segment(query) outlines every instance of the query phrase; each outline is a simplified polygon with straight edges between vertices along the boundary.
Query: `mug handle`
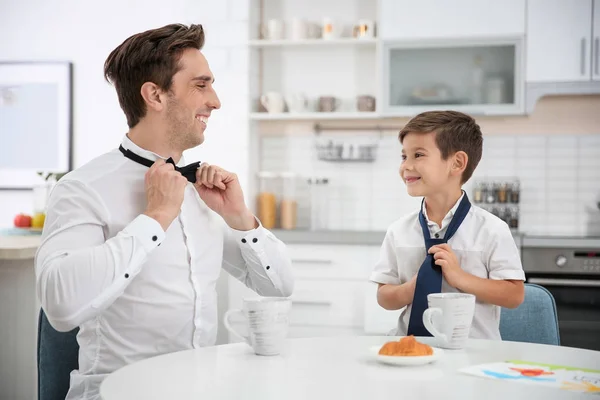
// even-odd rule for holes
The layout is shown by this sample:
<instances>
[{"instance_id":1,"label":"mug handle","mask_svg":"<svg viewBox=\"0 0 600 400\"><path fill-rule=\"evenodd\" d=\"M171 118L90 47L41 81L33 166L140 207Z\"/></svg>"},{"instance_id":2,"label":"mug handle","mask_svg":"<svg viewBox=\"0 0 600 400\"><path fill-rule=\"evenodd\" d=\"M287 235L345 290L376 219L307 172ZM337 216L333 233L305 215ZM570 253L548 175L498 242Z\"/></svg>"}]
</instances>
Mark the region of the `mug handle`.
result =
<instances>
[{"instance_id":1,"label":"mug handle","mask_svg":"<svg viewBox=\"0 0 600 400\"><path fill-rule=\"evenodd\" d=\"M433 320L434 316L437 315L442 316L443 314L442 309L438 308L427 308L424 312L422 317L425 328L430 332L433 336L438 338L445 342L447 341L447 336L439 331L434 325Z\"/></svg>"},{"instance_id":2,"label":"mug handle","mask_svg":"<svg viewBox=\"0 0 600 400\"><path fill-rule=\"evenodd\" d=\"M234 329L231 324L228 318L235 314L239 314L243 316L243 311L240 309L232 309L227 311L224 315L224 320L223 320L225 328L230 332L237 338L242 340L246 343L250 344L249 337L243 335Z\"/></svg>"}]
</instances>

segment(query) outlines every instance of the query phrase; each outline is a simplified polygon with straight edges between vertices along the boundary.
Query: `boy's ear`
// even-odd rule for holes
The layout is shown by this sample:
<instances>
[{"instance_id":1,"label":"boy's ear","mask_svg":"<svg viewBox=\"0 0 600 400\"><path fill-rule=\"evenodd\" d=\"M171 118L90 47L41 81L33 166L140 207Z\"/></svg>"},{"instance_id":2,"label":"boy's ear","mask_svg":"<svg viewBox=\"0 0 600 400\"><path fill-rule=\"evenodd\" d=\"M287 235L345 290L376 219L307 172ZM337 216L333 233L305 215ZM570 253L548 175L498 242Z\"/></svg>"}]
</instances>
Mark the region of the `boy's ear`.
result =
<instances>
[{"instance_id":1,"label":"boy's ear","mask_svg":"<svg viewBox=\"0 0 600 400\"><path fill-rule=\"evenodd\" d=\"M452 166L452 172L455 174L462 175L462 174L466 168L468 163L468 155L463 151L459 151L454 154Z\"/></svg>"}]
</instances>

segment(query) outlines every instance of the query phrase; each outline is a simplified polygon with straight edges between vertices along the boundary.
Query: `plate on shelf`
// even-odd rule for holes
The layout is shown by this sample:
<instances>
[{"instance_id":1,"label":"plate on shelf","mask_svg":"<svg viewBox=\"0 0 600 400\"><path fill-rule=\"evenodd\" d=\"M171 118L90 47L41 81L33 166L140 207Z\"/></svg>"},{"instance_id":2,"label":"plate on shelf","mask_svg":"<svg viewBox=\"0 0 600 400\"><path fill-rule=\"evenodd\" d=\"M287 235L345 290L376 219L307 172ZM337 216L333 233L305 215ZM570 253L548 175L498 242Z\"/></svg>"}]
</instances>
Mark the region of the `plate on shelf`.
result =
<instances>
[{"instance_id":1,"label":"plate on shelf","mask_svg":"<svg viewBox=\"0 0 600 400\"><path fill-rule=\"evenodd\" d=\"M0 234L2 234L12 236L16 236L23 235L21 236L36 235L41 235L42 233L42 228L27 228L13 227L9 227L11 228L0 229Z\"/></svg>"}]
</instances>

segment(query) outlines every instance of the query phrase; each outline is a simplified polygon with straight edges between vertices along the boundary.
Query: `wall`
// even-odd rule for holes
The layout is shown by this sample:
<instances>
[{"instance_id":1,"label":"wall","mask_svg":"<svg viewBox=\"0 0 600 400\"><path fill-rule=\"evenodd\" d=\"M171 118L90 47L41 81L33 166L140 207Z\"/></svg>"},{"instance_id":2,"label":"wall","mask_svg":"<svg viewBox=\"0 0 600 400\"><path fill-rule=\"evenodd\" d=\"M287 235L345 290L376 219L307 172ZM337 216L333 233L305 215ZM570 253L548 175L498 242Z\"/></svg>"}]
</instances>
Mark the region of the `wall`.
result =
<instances>
[{"instance_id":1,"label":"wall","mask_svg":"<svg viewBox=\"0 0 600 400\"><path fill-rule=\"evenodd\" d=\"M118 146L127 129L125 118L119 106L114 88L103 79L103 64L110 51L133 33L174 22L203 24L207 35L205 54L216 77L215 86L224 107L210 118L205 145L186 154L187 159L202 159L239 172L246 186L246 173L248 137L246 94L248 83L248 62L245 48L248 32L247 23L249 8L247 0L223 0L219 2L179 0L168 3L156 0L81 2L73 0L52 1L30 0L20 2L0 0L0 37L11 39L0 41L0 61L53 60L67 60L74 63L74 165L80 166L95 157ZM0 191L0 226L11 225L14 213L31 211L31 192L14 192ZM226 140L234 144L225 145Z\"/></svg>"},{"instance_id":2,"label":"wall","mask_svg":"<svg viewBox=\"0 0 600 400\"><path fill-rule=\"evenodd\" d=\"M206 141L200 148L189 151L185 156L189 161L197 159L220 165L239 174L243 187L247 188L249 134L247 101L248 81L248 54L245 44L248 38L249 0L176 0L169 2L150 0L83 2L75 0L26 0L20 1L0 0L0 50L0 61L55 60L68 60L74 63L74 166L78 167L99 155L117 147L127 130L126 120L119 106L114 88L103 80L103 63L110 52L131 34L170 23L202 23L206 33L206 45L204 52L216 77L215 86L223 107L211 117L206 134ZM19 212L32 212L31 191L0 191L0 227L12 225L13 216ZM225 279L220 281L220 312L227 307ZM220 342L225 331L221 328L218 336Z\"/></svg>"},{"instance_id":3,"label":"wall","mask_svg":"<svg viewBox=\"0 0 600 400\"><path fill-rule=\"evenodd\" d=\"M600 197L600 96L544 98L530 117L478 118L484 134L484 148L483 157L472 179L464 188L471 194L473 183L478 179L500 180L517 176L521 182L520 231L540 235L600 235L600 211L597 207ZM319 137L312 134L312 125L303 122L294 125L264 124L261 154L263 170L282 171L293 171L303 176L325 176L329 178L326 215L329 229L356 230L385 230L393 220L418 207L420 199L409 197L398 175L401 147L397 139L397 132L406 120L381 121L385 127L397 127L397 130L386 130L381 138L378 131L368 131L368 126L377 122L360 122L365 131L323 131ZM327 143L330 139L352 143L369 140L379 143L376 162L371 163L335 163L319 160L314 148L316 143ZM302 179L296 192L300 201L299 226L304 229L310 225L310 205L309 186Z\"/></svg>"}]
</instances>

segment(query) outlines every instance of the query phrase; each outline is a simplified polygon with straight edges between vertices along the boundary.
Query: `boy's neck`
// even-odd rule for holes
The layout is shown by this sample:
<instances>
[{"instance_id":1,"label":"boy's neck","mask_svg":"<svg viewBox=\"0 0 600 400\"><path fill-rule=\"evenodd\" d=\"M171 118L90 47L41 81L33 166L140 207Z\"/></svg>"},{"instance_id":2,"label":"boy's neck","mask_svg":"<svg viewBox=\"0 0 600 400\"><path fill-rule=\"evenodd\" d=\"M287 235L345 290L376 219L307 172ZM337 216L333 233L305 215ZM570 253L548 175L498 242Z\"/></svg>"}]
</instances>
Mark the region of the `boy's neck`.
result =
<instances>
[{"instance_id":1,"label":"boy's neck","mask_svg":"<svg viewBox=\"0 0 600 400\"><path fill-rule=\"evenodd\" d=\"M441 227L444 218L453 207L462 195L462 189L458 188L457 190L449 193L439 193L425 197L425 205L427 213L428 220L437 223Z\"/></svg>"}]
</instances>

